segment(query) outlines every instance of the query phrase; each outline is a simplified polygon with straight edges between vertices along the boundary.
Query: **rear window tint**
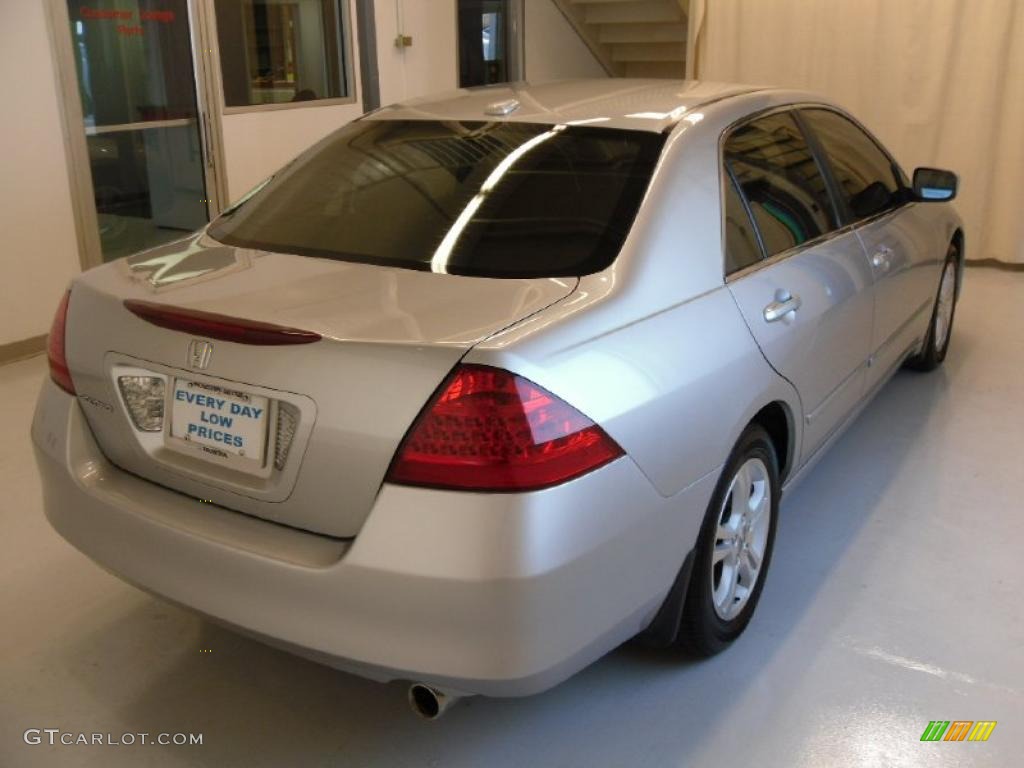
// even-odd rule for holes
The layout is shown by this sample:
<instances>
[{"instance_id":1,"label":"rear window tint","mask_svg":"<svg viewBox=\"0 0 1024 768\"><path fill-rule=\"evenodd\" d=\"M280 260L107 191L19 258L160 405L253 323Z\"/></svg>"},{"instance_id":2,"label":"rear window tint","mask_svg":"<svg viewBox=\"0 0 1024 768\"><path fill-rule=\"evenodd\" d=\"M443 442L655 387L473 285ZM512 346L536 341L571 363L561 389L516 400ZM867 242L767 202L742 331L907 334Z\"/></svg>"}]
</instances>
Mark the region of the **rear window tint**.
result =
<instances>
[{"instance_id":1,"label":"rear window tint","mask_svg":"<svg viewBox=\"0 0 1024 768\"><path fill-rule=\"evenodd\" d=\"M363 120L344 127L303 154L257 191L212 224L208 234L225 244L326 258L456 274L496 277L543 277L583 275L604 269L614 261L637 213L665 140L661 134L590 127L515 123Z\"/></svg>"}]
</instances>

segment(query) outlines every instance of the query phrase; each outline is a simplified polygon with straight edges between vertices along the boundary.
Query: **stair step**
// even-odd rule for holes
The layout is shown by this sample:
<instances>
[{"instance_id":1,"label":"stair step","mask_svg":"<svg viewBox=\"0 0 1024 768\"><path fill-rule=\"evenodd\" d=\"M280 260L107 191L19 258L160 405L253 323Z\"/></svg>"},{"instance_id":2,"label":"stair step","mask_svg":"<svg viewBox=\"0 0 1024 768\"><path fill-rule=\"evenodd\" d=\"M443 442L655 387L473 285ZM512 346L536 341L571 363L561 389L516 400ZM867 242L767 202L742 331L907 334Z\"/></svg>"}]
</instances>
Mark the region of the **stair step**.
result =
<instances>
[{"instance_id":1,"label":"stair step","mask_svg":"<svg viewBox=\"0 0 1024 768\"><path fill-rule=\"evenodd\" d=\"M668 42L684 42L687 38L687 27L685 23L633 23L631 24L606 24L600 25L598 37L599 41L606 44L617 43L645 43Z\"/></svg>"},{"instance_id":2,"label":"stair step","mask_svg":"<svg viewBox=\"0 0 1024 768\"><path fill-rule=\"evenodd\" d=\"M670 62L680 62L685 61L685 45L680 42L671 42L667 43L625 43L612 45L612 60L618 62Z\"/></svg>"},{"instance_id":3,"label":"stair step","mask_svg":"<svg viewBox=\"0 0 1024 768\"><path fill-rule=\"evenodd\" d=\"M683 14L678 4L672 0L613 0L615 1L589 3L584 6L586 24L633 24L667 22L678 22L682 20Z\"/></svg>"},{"instance_id":4,"label":"stair step","mask_svg":"<svg viewBox=\"0 0 1024 768\"><path fill-rule=\"evenodd\" d=\"M616 64L618 77L639 78L660 78L681 79L685 78L685 62L659 62L628 62Z\"/></svg>"}]
</instances>

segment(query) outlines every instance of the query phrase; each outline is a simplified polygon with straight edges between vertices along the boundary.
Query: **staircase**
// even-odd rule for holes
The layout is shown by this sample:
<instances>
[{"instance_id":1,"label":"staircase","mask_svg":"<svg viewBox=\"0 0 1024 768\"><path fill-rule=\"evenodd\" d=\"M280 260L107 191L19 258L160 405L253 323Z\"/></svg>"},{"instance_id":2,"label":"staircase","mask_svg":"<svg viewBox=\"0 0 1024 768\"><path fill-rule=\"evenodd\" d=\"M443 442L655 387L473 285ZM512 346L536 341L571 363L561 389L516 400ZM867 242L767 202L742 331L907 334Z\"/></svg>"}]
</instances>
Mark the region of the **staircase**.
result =
<instances>
[{"instance_id":1,"label":"staircase","mask_svg":"<svg viewBox=\"0 0 1024 768\"><path fill-rule=\"evenodd\" d=\"M684 78L687 31L686 19L688 0L553 0L609 75L623 77Z\"/></svg>"}]
</instances>

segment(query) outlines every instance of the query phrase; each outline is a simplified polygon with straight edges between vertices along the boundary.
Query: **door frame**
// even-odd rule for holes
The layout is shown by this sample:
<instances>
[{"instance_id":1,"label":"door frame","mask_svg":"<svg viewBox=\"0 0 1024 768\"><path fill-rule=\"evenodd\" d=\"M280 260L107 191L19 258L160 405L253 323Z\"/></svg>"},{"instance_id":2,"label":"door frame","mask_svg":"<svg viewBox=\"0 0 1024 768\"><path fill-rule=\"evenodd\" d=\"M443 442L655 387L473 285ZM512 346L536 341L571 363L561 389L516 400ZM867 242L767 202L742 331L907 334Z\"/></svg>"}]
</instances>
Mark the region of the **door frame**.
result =
<instances>
[{"instance_id":1,"label":"door frame","mask_svg":"<svg viewBox=\"0 0 1024 768\"><path fill-rule=\"evenodd\" d=\"M525 81L526 64L525 59L525 0L507 0L508 18L509 25L508 34L508 79L505 83L513 83ZM463 88L460 82L461 74L461 54L459 42L459 0L454 0L455 8L455 83L457 88Z\"/></svg>"},{"instance_id":2,"label":"door frame","mask_svg":"<svg viewBox=\"0 0 1024 768\"><path fill-rule=\"evenodd\" d=\"M58 105L65 148L65 155L79 258L83 271L104 264L84 119L78 83L77 68L70 31L70 21L66 0L44 0L45 13L49 30L51 55L57 86ZM216 71L211 55L214 33L207 14L202 11L202 0L187 0L187 15L193 64L199 138L203 159L208 215L211 220L228 204L221 125L221 111L215 96Z\"/></svg>"}]
</instances>

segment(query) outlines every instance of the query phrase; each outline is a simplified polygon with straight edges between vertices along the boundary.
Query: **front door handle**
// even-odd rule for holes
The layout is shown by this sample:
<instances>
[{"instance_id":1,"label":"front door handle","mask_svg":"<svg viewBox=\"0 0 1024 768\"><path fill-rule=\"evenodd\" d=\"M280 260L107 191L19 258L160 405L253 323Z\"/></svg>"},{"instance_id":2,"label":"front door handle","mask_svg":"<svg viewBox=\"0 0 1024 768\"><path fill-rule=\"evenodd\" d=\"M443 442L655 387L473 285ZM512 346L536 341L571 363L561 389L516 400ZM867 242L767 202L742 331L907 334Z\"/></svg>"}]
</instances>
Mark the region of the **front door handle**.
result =
<instances>
[{"instance_id":1,"label":"front door handle","mask_svg":"<svg viewBox=\"0 0 1024 768\"><path fill-rule=\"evenodd\" d=\"M778 291L776 294L776 300L772 302L764 308L763 315L766 322L774 322L786 318L790 313L794 313L801 307L802 302L799 296L790 294L786 291Z\"/></svg>"}]
</instances>

